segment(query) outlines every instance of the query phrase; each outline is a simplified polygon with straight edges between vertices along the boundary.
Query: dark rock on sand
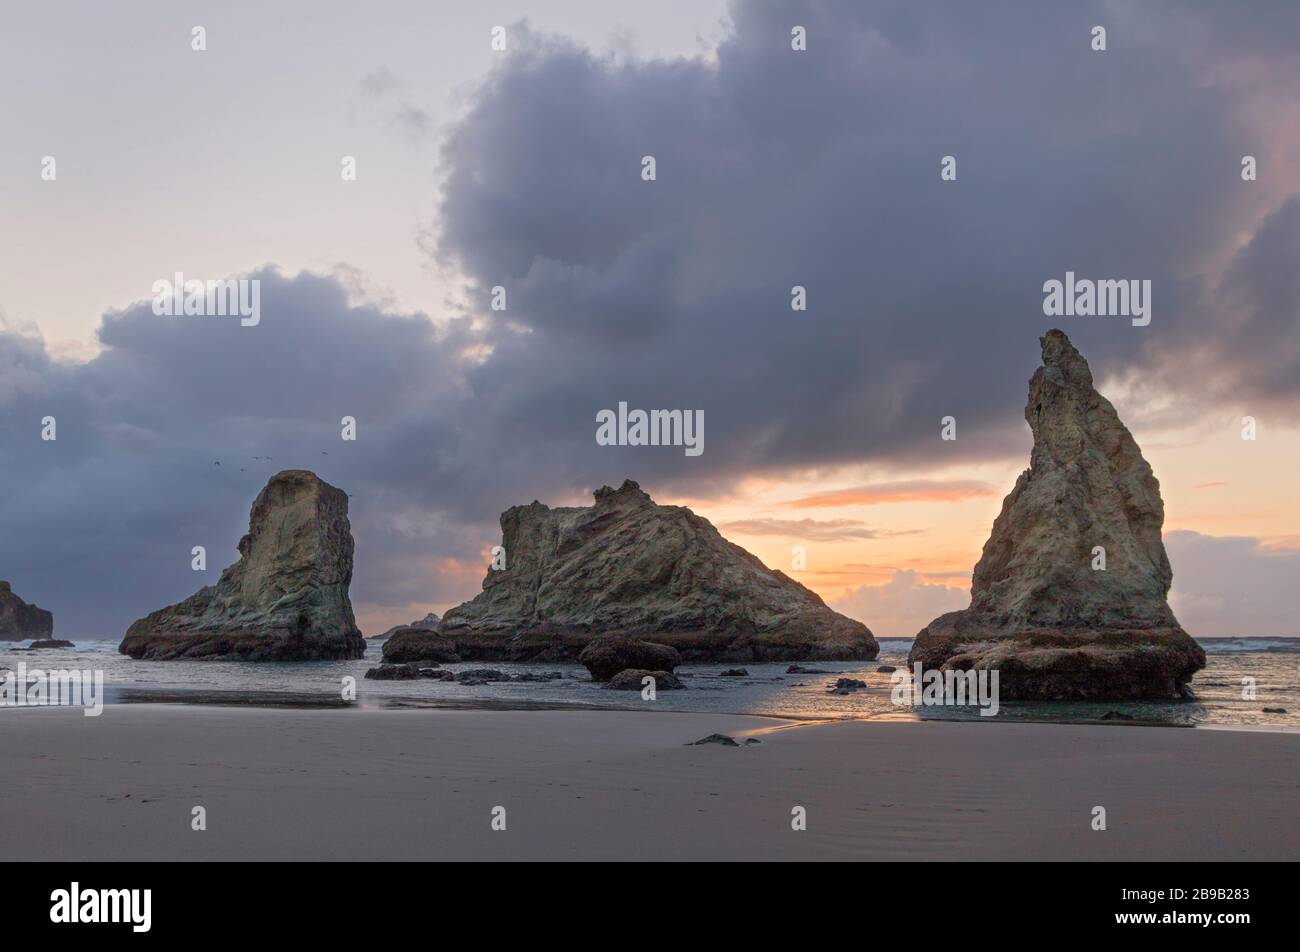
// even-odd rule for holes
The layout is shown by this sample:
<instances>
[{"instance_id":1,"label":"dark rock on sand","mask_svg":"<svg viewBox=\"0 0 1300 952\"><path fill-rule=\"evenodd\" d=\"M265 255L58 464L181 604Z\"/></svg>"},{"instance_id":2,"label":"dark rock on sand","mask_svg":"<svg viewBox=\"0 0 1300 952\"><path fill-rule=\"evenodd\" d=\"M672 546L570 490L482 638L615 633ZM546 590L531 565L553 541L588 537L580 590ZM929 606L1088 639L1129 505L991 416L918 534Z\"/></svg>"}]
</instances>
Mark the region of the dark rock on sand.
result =
<instances>
[{"instance_id":1,"label":"dark rock on sand","mask_svg":"<svg viewBox=\"0 0 1300 952\"><path fill-rule=\"evenodd\" d=\"M217 585L206 587L181 603L156 611L131 625L118 650L136 659L163 660L182 658L215 658L254 661L353 659L362 657L366 646L355 622L348 594L352 574L354 544L348 520L348 495L306 470L286 470L272 477L252 505L248 534L239 542L240 561L224 570Z\"/></svg>"},{"instance_id":2,"label":"dark rock on sand","mask_svg":"<svg viewBox=\"0 0 1300 952\"><path fill-rule=\"evenodd\" d=\"M895 666L889 665L881 665L876 668L878 673L893 673L897 670Z\"/></svg>"},{"instance_id":3,"label":"dark rock on sand","mask_svg":"<svg viewBox=\"0 0 1300 952\"><path fill-rule=\"evenodd\" d=\"M53 628L53 618L52 613L33 604L29 604L14 593L8 581L0 581L0 641L48 640L52 638Z\"/></svg>"},{"instance_id":4,"label":"dark rock on sand","mask_svg":"<svg viewBox=\"0 0 1300 952\"><path fill-rule=\"evenodd\" d=\"M625 669L642 669L672 671L682 662L679 654L674 648L659 644L623 637L602 637L591 641L580 653L578 659L588 670L595 681L606 681Z\"/></svg>"},{"instance_id":5,"label":"dark rock on sand","mask_svg":"<svg viewBox=\"0 0 1300 952\"><path fill-rule=\"evenodd\" d=\"M627 669L614 675L602 687L614 690L642 690L644 678L648 676L654 678L656 691L663 690L677 690L684 689L685 685L671 672L661 670Z\"/></svg>"},{"instance_id":6,"label":"dark rock on sand","mask_svg":"<svg viewBox=\"0 0 1300 952\"><path fill-rule=\"evenodd\" d=\"M1031 378L1026 417L1035 439L1030 464L1005 500L973 574L971 607L939 617L916 636L908 661L928 668L997 669L1002 699L1115 699L1180 697L1194 673L1205 666L1205 652L1180 628L1166 600L1173 576L1161 538L1164 513L1158 481L1111 404L1094 389L1090 367L1062 332L1054 329L1041 338L1043 364ZM1105 548L1106 569L1093 569L1094 547Z\"/></svg>"},{"instance_id":7,"label":"dark rock on sand","mask_svg":"<svg viewBox=\"0 0 1300 952\"><path fill-rule=\"evenodd\" d=\"M710 744L716 744L724 746L736 747L740 746L733 738L727 735L714 733L694 742L690 742L685 746L696 746Z\"/></svg>"},{"instance_id":8,"label":"dark rock on sand","mask_svg":"<svg viewBox=\"0 0 1300 952\"><path fill-rule=\"evenodd\" d=\"M872 659L879 649L868 628L829 609L819 596L779 571L770 570L755 556L723 538L708 521L681 506L659 506L630 479L617 489L604 487L596 492L593 506L552 508L538 502L509 509L501 517L506 568L488 570L481 595L445 613L436 631L463 660L538 662L573 661L593 639L613 635L671 646L684 662L753 662L804 659ZM427 639L403 629L390 637L383 648L386 661L404 660L412 638Z\"/></svg>"},{"instance_id":9,"label":"dark rock on sand","mask_svg":"<svg viewBox=\"0 0 1300 952\"><path fill-rule=\"evenodd\" d=\"M1261 710L1266 713L1287 713L1287 709L1278 707L1265 707Z\"/></svg>"}]
</instances>

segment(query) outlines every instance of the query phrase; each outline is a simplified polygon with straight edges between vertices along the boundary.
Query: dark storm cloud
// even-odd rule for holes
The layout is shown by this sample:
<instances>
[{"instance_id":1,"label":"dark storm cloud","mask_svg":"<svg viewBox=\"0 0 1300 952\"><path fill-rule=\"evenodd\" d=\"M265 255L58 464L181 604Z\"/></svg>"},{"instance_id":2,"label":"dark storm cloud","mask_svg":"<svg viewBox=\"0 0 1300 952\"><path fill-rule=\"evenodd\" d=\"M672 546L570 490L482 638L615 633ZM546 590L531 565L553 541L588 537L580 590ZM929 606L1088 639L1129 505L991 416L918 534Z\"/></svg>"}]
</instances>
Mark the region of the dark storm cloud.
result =
<instances>
[{"instance_id":1,"label":"dark storm cloud","mask_svg":"<svg viewBox=\"0 0 1300 952\"><path fill-rule=\"evenodd\" d=\"M634 476L653 492L669 487L701 496L730 491L738 474L807 472L836 463L933 464L1024 454L1023 395L1038 357L1043 282L1072 269L1083 276L1152 279L1155 297L1152 326L1134 329L1123 318L1061 320L1101 375L1168 363L1194 352L1226 383L1246 382L1267 400L1296 400L1295 253L1300 232L1295 205L1261 207L1278 185L1243 190L1237 162L1276 130L1244 128L1243 103L1257 88L1215 82L1241 56L1261 75L1300 40L1293 12L1261 5L1228 24L1214 6L1145 7L1127 15L1102 4L741 3L716 60L613 61L515 27L510 46L444 144L439 257L466 276L469 319L440 323L349 302L343 285L331 278L263 273L262 322L254 329L223 318L157 318L143 302L104 318L101 355L83 366L53 362L37 340L0 332L0 572L26 597L55 610L61 633L116 635L134 618L191 592L231 561L253 497L275 470L307 466L351 493L358 556L353 598L367 604L454 601L474 593L440 565L469 565L497 538L496 515L511 503L575 503L588 489ZM623 401L633 408L705 410L705 452L595 445L596 414ZM1224 277L1208 272L1211 255L1263 222ZM1108 24L1110 51L1088 50L1092 24ZM189 548L207 545L210 572L189 572ZM939 441L940 417L958 417L958 441ZM807 286L809 311L790 311L790 287ZM790 51L791 25L808 28L809 51ZM957 156L958 181L939 181L940 157ZM341 416L358 418L357 443L339 440ZM39 440L44 415L59 418L57 443ZM492 286L507 287L508 311L488 310ZM656 156L658 181L640 181L641 156ZM374 74L370 96L391 97L391 76ZM1264 374L1249 357L1267 352Z\"/></svg>"},{"instance_id":2,"label":"dark storm cloud","mask_svg":"<svg viewBox=\"0 0 1300 952\"><path fill-rule=\"evenodd\" d=\"M37 340L9 333L0 336L0 525L0 577L12 578L17 592L54 609L62 632L81 636L119 634L132 619L209 583L232 561L253 498L271 475L284 468L309 468L352 494L351 510L358 551L355 594L371 602L456 601L467 593L443 590L432 563L440 556L468 559L494 540L466 522L464 512L482 516L480 491L499 498L482 478L485 451L472 427L464 432L456 410L467 398L461 373L463 348L478 341L465 335L460 321L439 333L426 317L389 314L348 303L346 290L333 279L304 275L290 280L269 269L249 276L261 280L261 322L244 328L235 317L156 317L147 301L106 316L99 335L105 350L84 366L52 363ZM189 552L197 544L208 548L208 573L191 572ZM344 415L359 421L355 443L339 438ZM41 441L41 420L48 415L57 420L57 440Z\"/></svg>"},{"instance_id":3,"label":"dark storm cloud","mask_svg":"<svg viewBox=\"0 0 1300 952\"><path fill-rule=\"evenodd\" d=\"M441 256L470 276L470 300L484 304L494 284L510 292L507 320L530 330L484 370L497 376L496 403L525 415L551 439L572 442L576 473L603 465L583 426L598 409L616 405L703 408L709 447L699 460L648 453L636 472L703 490L720 475L861 460L933 463L999 455L1024 448L1018 418L1042 331L1061 322L1101 376L1216 347L1203 331L1222 305L1208 261L1258 216L1262 190L1243 190L1238 160L1275 131L1245 128L1243 100L1255 90L1215 82L1241 56L1292 55L1266 33L1300 34L1293 11L1262 6L1216 45L1223 15L1211 6L1127 10L1101 4L772 3L736 4L734 35L719 48L716 66L700 61L628 63L603 59L556 39L526 34L482 88L475 107L447 141ZM1150 279L1154 289L1154 322L1143 330L1120 318L1045 318L1042 283L1069 270L1082 277ZM1254 255L1280 293L1292 294L1285 254ZM1088 46L1094 23L1109 27L1109 50L1097 54ZM808 287L808 312L790 311L790 287ZM957 416L959 440L940 442L939 419ZM1295 399L1295 381L1281 372L1270 381L1280 396ZM808 52L790 51L790 28L807 27ZM958 181L939 181L943 155L957 157ZM640 159L655 155L658 181L640 181ZM1295 360L1291 343L1277 358Z\"/></svg>"}]
</instances>

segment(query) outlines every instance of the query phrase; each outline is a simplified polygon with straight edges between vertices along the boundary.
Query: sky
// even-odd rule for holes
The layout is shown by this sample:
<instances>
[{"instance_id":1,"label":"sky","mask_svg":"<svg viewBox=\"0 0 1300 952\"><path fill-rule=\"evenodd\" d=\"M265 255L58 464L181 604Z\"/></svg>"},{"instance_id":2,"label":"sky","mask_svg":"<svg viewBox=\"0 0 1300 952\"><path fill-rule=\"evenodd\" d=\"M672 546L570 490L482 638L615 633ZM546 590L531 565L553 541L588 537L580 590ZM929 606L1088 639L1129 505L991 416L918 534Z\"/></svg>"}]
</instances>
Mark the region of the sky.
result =
<instances>
[{"instance_id":1,"label":"sky","mask_svg":"<svg viewBox=\"0 0 1300 952\"><path fill-rule=\"evenodd\" d=\"M232 560L254 496L276 470L304 467L348 491L357 546L352 600L367 634L453 606L478 592L503 510L518 503L585 504L594 488L633 477L659 502L690 505L733 539L886 637L910 636L937 614L967 605L971 569L1031 446L1023 407L1042 332L1060 325L1082 351L1161 481L1176 614L1192 635L1298 635L1287 584L1300 578L1300 507L1293 490L1300 448L1300 7L1260 1L1246 15L1211 3L704 2L290 3L29 4L6 11L0 39L0 569L19 595L54 611L60 635L115 638L136 618L212 583ZM1151 324L1120 317L1045 317L1042 284L1066 275L1152 281ZM619 406L703 410L705 450L597 445L596 413ZM257 278L262 319L153 314L153 283L179 272L192 279ZM191 546L207 546L208 571L191 571ZM57 441L41 440L43 417L57 418ZM357 440L340 439L342 417L357 419ZM791 310L793 286L806 287L807 310ZM944 416L956 419L956 440L939 438ZM956 179L940 177L943 156L955 158ZM1242 440L1242 417L1256 420L1256 439Z\"/></svg>"}]
</instances>

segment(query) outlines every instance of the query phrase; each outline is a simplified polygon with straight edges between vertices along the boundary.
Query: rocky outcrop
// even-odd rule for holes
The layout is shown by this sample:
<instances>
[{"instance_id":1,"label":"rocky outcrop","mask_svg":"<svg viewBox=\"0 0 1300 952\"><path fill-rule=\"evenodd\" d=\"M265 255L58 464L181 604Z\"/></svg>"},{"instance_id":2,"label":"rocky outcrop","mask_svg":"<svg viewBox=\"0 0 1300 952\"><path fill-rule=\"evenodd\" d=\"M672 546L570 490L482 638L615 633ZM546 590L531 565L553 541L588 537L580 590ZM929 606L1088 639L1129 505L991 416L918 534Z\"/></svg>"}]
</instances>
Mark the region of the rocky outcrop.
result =
<instances>
[{"instance_id":1,"label":"rocky outcrop","mask_svg":"<svg viewBox=\"0 0 1300 952\"><path fill-rule=\"evenodd\" d=\"M1177 697L1205 662L1204 651L1180 628L1166 600L1173 576L1161 538L1164 513L1158 481L1111 404L1095 390L1089 366L1063 333L1053 329L1041 339L1043 364L1031 378L1026 416L1035 439L1030 464L1006 498L973 575L971 604L968 609L940 616L917 635L908 660L928 668L997 669L1002 699L1108 699Z\"/></svg>"},{"instance_id":2,"label":"rocky outcrop","mask_svg":"<svg viewBox=\"0 0 1300 952\"><path fill-rule=\"evenodd\" d=\"M645 686L645 677L653 678L655 690L680 690L686 687L677 676L670 671L635 669L629 668L615 674L601 687L613 690L642 690Z\"/></svg>"},{"instance_id":3,"label":"rocky outcrop","mask_svg":"<svg viewBox=\"0 0 1300 952\"><path fill-rule=\"evenodd\" d=\"M395 626L380 634L367 636L367 640L378 640L387 639L398 632L411 629L436 631L437 625L440 619L436 613L430 612L422 619L407 624Z\"/></svg>"},{"instance_id":4,"label":"rocky outcrop","mask_svg":"<svg viewBox=\"0 0 1300 952\"><path fill-rule=\"evenodd\" d=\"M643 669L672 671L681 663L681 657L677 650L669 646L620 637L602 637L594 640L583 649L578 659L590 672L594 681L607 681L624 669Z\"/></svg>"},{"instance_id":5,"label":"rocky outcrop","mask_svg":"<svg viewBox=\"0 0 1300 952\"><path fill-rule=\"evenodd\" d=\"M398 663L426 661L444 663L452 663L462 660L455 639L441 634L435 629L409 627L398 630L383 643L382 656L385 662ZM476 654L471 657L489 660L517 660L512 658L481 654Z\"/></svg>"},{"instance_id":6,"label":"rocky outcrop","mask_svg":"<svg viewBox=\"0 0 1300 952\"><path fill-rule=\"evenodd\" d=\"M875 658L879 648L867 627L829 609L819 596L726 539L707 521L681 506L659 506L634 482L626 480L619 489L604 487L595 493L594 506L551 508L538 502L508 509L501 518L506 568L489 570L480 596L445 613L436 634L399 631L384 644L385 660L420 657L424 648L453 649L460 658L507 661L573 661L593 638L613 634L672 646L684 661L858 660Z\"/></svg>"},{"instance_id":7,"label":"rocky outcrop","mask_svg":"<svg viewBox=\"0 0 1300 952\"><path fill-rule=\"evenodd\" d=\"M132 657L153 660L200 657L256 661L350 659L363 657L365 644L355 623L349 597L354 545L349 524L347 495L306 470L288 470L275 475L257 497L250 514L249 532L239 542L240 561L224 570L217 585L206 587L181 603L157 611L131 625L118 650Z\"/></svg>"},{"instance_id":8,"label":"rocky outcrop","mask_svg":"<svg viewBox=\"0 0 1300 952\"><path fill-rule=\"evenodd\" d=\"M53 617L51 613L25 601L13 593L9 581L0 581L0 641L49 640L53 631Z\"/></svg>"}]
</instances>

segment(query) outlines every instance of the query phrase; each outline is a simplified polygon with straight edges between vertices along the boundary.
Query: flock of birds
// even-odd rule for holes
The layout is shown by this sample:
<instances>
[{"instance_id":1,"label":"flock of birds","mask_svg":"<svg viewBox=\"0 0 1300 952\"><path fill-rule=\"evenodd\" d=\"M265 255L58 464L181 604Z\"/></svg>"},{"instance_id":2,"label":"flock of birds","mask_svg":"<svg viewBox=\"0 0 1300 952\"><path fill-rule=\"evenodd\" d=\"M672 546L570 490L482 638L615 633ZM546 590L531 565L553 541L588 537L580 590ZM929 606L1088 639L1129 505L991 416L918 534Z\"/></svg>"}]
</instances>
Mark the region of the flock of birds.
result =
<instances>
[{"instance_id":1,"label":"flock of birds","mask_svg":"<svg viewBox=\"0 0 1300 952\"><path fill-rule=\"evenodd\" d=\"M257 460L273 461L273 457L268 456L264 457L255 456L250 459ZM214 466L221 466L221 461L214 461ZM327 451L322 450L320 455L329 455ZM243 472L248 471L243 466L238 471Z\"/></svg>"},{"instance_id":2,"label":"flock of birds","mask_svg":"<svg viewBox=\"0 0 1300 952\"><path fill-rule=\"evenodd\" d=\"M254 456L250 459L257 461L273 461L273 457L267 456ZM218 467L222 465L220 460L215 460L213 465ZM247 467L241 467L238 472L247 472ZM320 451L321 455L329 455L327 451ZM352 498L353 494L348 493L349 498Z\"/></svg>"}]
</instances>

